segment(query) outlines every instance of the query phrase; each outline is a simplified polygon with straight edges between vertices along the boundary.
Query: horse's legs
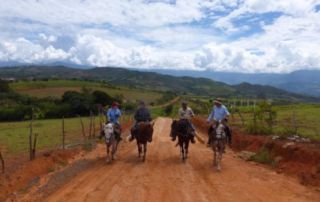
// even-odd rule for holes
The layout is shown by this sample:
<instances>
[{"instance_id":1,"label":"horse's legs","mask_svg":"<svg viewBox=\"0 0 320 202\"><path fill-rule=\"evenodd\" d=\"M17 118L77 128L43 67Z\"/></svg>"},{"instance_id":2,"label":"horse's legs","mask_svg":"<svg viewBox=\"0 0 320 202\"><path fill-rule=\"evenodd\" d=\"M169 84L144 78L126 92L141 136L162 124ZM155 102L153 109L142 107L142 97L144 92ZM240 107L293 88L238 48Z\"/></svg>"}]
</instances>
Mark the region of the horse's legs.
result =
<instances>
[{"instance_id":1,"label":"horse's legs","mask_svg":"<svg viewBox=\"0 0 320 202\"><path fill-rule=\"evenodd\" d=\"M182 161L183 160L184 162L185 158L185 147L183 142L181 145Z\"/></svg>"},{"instance_id":2,"label":"horse's legs","mask_svg":"<svg viewBox=\"0 0 320 202\"><path fill-rule=\"evenodd\" d=\"M218 152L217 163L218 161L217 166L217 170L220 171L221 169L221 161L224 147L223 144L223 140L219 140L218 143Z\"/></svg>"},{"instance_id":3,"label":"horse's legs","mask_svg":"<svg viewBox=\"0 0 320 202\"><path fill-rule=\"evenodd\" d=\"M109 146L110 148L109 144L106 143L106 150L107 154L106 161L109 162L110 162L109 153L110 153L110 149Z\"/></svg>"},{"instance_id":4,"label":"horse's legs","mask_svg":"<svg viewBox=\"0 0 320 202\"><path fill-rule=\"evenodd\" d=\"M216 142L215 141L211 143L214 155L212 156L214 157L213 160L214 166L217 166L217 151Z\"/></svg>"},{"instance_id":5,"label":"horse's legs","mask_svg":"<svg viewBox=\"0 0 320 202\"><path fill-rule=\"evenodd\" d=\"M113 142L112 145L112 150L111 154L112 154L111 156L111 160L114 160L116 158L114 157L116 152L117 146L117 142Z\"/></svg>"},{"instance_id":6,"label":"horse's legs","mask_svg":"<svg viewBox=\"0 0 320 202\"><path fill-rule=\"evenodd\" d=\"M140 143L137 142L138 152L139 159L141 157L142 149Z\"/></svg>"},{"instance_id":7,"label":"horse's legs","mask_svg":"<svg viewBox=\"0 0 320 202\"><path fill-rule=\"evenodd\" d=\"M188 158L188 152L189 142L188 140L185 144L185 158Z\"/></svg>"},{"instance_id":8,"label":"horse's legs","mask_svg":"<svg viewBox=\"0 0 320 202\"><path fill-rule=\"evenodd\" d=\"M143 159L141 160L145 161L147 149L147 143L145 143L143 144L144 148Z\"/></svg>"}]
</instances>

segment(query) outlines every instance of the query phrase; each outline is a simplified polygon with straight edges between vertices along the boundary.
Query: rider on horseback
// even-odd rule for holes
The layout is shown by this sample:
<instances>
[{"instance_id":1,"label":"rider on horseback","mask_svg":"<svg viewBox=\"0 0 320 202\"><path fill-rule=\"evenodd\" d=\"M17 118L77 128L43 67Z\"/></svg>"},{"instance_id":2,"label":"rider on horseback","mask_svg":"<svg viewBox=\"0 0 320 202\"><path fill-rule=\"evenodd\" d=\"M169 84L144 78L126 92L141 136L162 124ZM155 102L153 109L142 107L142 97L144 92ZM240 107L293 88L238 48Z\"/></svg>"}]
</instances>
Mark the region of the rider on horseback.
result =
<instances>
[{"instance_id":1,"label":"rider on horseback","mask_svg":"<svg viewBox=\"0 0 320 202\"><path fill-rule=\"evenodd\" d=\"M188 105L186 101L183 101L181 105L182 106L179 110L178 115L179 113L180 120L187 120L189 124L190 129L191 141L192 143L196 143L195 142L194 138L196 134L195 133L195 128L191 121L192 117L194 117L194 113L193 111ZM171 133L172 141L175 141L176 139L176 135L172 134Z\"/></svg>"},{"instance_id":2,"label":"rider on horseback","mask_svg":"<svg viewBox=\"0 0 320 202\"><path fill-rule=\"evenodd\" d=\"M226 129L227 133L228 132L227 130L230 130L228 126L227 125L227 119L230 114L227 108L222 104L222 100L219 98L218 98L214 100L214 106L211 113L210 114L207 121L208 123L212 123L210 122L213 121L213 128L215 128L217 123L222 122ZM207 145L210 146L211 139L209 137ZM213 129L211 128L211 126L209 130Z\"/></svg>"},{"instance_id":3,"label":"rider on horseback","mask_svg":"<svg viewBox=\"0 0 320 202\"><path fill-rule=\"evenodd\" d=\"M120 116L121 118L121 112L119 108L119 103L117 102L113 102L111 106L108 110L106 114L106 115L108 122L113 124L115 128L115 136L118 142L122 140L121 135L121 127L119 121Z\"/></svg>"},{"instance_id":4,"label":"rider on horseback","mask_svg":"<svg viewBox=\"0 0 320 202\"><path fill-rule=\"evenodd\" d=\"M152 121L152 119L149 111L144 101L140 101L139 106L139 107L136 111L134 116L135 122L135 123L131 129L131 138L130 136L129 141L133 141L135 138L134 134L138 129L138 124L142 122L148 122ZM151 135L148 139L148 142L152 142L152 137Z\"/></svg>"}]
</instances>

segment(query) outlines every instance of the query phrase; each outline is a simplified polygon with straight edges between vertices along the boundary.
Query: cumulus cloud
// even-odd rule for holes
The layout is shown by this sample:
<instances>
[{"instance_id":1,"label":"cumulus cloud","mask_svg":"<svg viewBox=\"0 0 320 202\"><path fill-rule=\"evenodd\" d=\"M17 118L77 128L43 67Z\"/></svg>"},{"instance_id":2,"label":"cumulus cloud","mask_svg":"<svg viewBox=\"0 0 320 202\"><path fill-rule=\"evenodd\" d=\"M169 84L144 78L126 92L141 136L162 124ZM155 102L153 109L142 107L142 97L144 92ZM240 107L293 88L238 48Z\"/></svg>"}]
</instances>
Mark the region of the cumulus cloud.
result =
<instances>
[{"instance_id":1,"label":"cumulus cloud","mask_svg":"<svg viewBox=\"0 0 320 202\"><path fill-rule=\"evenodd\" d=\"M93 0L44 1L28 0L22 1L16 0L8 1L0 0L1 5L0 12L0 62L45 63L56 61L64 61L78 64L94 66L111 66L145 68L160 68L250 72L287 72L303 68L320 68L320 36L320 14L315 7L320 4L320 0L271 0L267 2L260 0L159 0L121 0L117 1Z\"/></svg>"}]
</instances>

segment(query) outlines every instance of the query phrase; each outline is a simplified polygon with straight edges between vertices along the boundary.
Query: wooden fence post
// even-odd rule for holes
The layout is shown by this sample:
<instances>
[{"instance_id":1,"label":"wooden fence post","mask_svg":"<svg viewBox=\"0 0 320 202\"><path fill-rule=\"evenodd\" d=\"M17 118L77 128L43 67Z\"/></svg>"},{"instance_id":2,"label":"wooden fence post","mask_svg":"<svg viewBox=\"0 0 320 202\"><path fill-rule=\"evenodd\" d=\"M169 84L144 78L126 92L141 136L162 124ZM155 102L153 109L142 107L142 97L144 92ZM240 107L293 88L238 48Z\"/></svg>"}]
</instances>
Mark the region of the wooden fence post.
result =
<instances>
[{"instance_id":1,"label":"wooden fence post","mask_svg":"<svg viewBox=\"0 0 320 202\"><path fill-rule=\"evenodd\" d=\"M92 123L93 125L92 120L92 111L90 111L90 116L89 129L89 138L91 138L92 134Z\"/></svg>"},{"instance_id":2,"label":"wooden fence post","mask_svg":"<svg viewBox=\"0 0 320 202\"><path fill-rule=\"evenodd\" d=\"M33 158L33 147L32 143L33 137L33 114L31 117L29 128L29 157L31 161Z\"/></svg>"},{"instance_id":3,"label":"wooden fence post","mask_svg":"<svg viewBox=\"0 0 320 202\"><path fill-rule=\"evenodd\" d=\"M96 134L96 129L95 131L96 127L95 128L96 124L95 125L96 118L94 112L93 114L93 138L95 138Z\"/></svg>"},{"instance_id":4,"label":"wooden fence post","mask_svg":"<svg viewBox=\"0 0 320 202\"><path fill-rule=\"evenodd\" d=\"M78 115L79 117L82 129L82 133L84 138L86 137L84 126L82 119L80 115Z\"/></svg>"},{"instance_id":5,"label":"wooden fence post","mask_svg":"<svg viewBox=\"0 0 320 202\"><path fill-rule=\"evenodd\" d=\"M33 142L32 155L32 159L36 158L35 157L36 151L36 147L37 143L38 133L35 133L35 136Z\"/></svg>"},{"instance_id":6,"label":"wooden fence post","mask_svg":"<svg viewBox=\"0 0 320 202\"><path fill-rule=\"evenodd\" d=\"M65 126L64 115L62 118L62 149L65 149Z\"/></svg>"},{"instance_id":7,"label":"wooden fence post","mask_svg":"<svg viewBox=\"0 0 320 202\"><path fill-rule=\"evenodd\" d=\"M1 163L2 167L1 165L2 169L2 173L5 173L5 164L3 156L1 150L0 151L0 159Z\"/></svg>"}]
</instances>

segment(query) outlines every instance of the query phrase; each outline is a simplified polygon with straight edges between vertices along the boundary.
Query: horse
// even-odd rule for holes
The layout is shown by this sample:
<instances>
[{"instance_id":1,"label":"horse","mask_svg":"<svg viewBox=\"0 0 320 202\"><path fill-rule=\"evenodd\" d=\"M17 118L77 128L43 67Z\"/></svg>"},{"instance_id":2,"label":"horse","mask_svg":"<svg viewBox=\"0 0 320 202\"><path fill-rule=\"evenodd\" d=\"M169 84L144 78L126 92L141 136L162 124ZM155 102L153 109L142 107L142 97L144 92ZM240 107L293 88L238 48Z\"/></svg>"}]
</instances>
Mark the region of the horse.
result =
<instances>
[{"instance_id":1,"label":"horse","mask_svg":"<svg viewBox=\"0 0 320 202\"><path fill-rule=\"evenodd\" d=\"M135 137L138 149L138 157L141 158L142 156L142 161L144 162L146 158L147 148L147 144L148 140L152 139L154 122L139 122L141 123L137 123L137 129L133 130L132 133L134 136Z\"/></svg>"},{"instance_id":2,"label":"horse","mask_svg":"<svg viewBox=\"0 0 320 202\"><path fill-rule=\"evenodd\" d=\"M105 139L107 156L106 159L107 163L109 163L115 160L115 154L117 150L117 147L119 142L115 136L115 133L119 131L116 130L118 130L116 125L111 123L105 123L103 127L102 135L104 135ZM111 151L111 159L110 156L110 149Z\"/></svg>"},{"instance_id":3,"label":"horse","mask_svg":"<svg viewBox=\"0 0 320 202\"><path fill-rule=\"evenodd\" d=\"M191 140L191 135L192 129L188 120L182 119L180 120L174 120L171 125L171 136L175 137L178 136L178 144L180 147L180 152L182 160L183 161L185 161L188 157L188 150L189 144Z\"/></svg>"},{"instance_id":4,"label":"horse","mask_svg":"<svg viewBox=\"0 0 320 202\"><path fill-rule=\"evenodd\" d=\"M226 135L225 128L224 124L220 121L214 125L213 124L209 130L210 143L214 153L213 160L213 162L216 167L218 171L221 171L221 164L222 156L224 152L226 139Z\"/></svg>"}]
</instances>

